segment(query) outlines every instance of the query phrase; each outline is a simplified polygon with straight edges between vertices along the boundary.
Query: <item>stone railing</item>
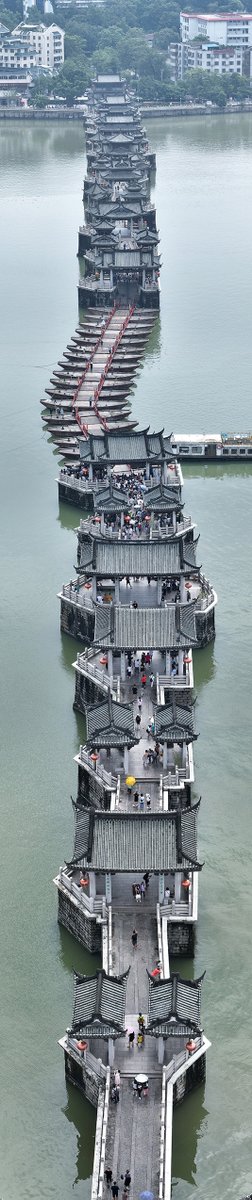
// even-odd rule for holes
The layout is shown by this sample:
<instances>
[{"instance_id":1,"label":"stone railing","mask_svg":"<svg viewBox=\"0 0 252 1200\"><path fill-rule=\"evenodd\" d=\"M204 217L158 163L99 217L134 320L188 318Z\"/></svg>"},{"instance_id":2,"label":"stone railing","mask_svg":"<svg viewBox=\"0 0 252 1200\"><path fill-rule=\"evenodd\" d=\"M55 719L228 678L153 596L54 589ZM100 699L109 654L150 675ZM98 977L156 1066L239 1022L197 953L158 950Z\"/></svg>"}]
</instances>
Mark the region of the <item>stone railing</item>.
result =
<instances>
[{"instance_id":1,"label":"stone railing","mask_svg":"<svg viewBox=\"0 0 252 1200\"><path fill-rule=\"evenodd\" d=\"M104 1184L104 1177L106 1154L107 1131L109 1110L110 1082L110 1067L106 1067L106 1075L105 1090L102 1096L99 1097L99 1105L97 1115L95 1146L92 1180L91 1195L91 1200L102 1200Z\"/></svg>"},{"instance_id":2,"label":"stone railing","mask_svg":"<svg viewBox=\"0 0 252 1200\"><path fill-rule=\"evenodd\" d=\"M60 881L69 893L77 900L79 905L92 915L101 915L105 920L106 914L106 902L104 897L97 897L93 898L89 896L83 888L79 887L68 872L63 868L61 868L59 874Z\"/></svg>"},{"instance_id":3,"label":"stone railing","mask_svg":"<svg viewBox=\"0 0 252 1200\"><path fill-rule=\"evenodd\" d=\"M84 591L74 584L68 583L70 584L63 584L60 595L63 599L67 599L78 606L89 609L89 611L93 611L93 603L91 595Z\"/></svg>"},{"instance_id":4,"label":"stone railing","mask_svg":"<svg viewBox=\"0 0 252 1200\"><path fill-rule=\"evenodd\" d=\"M163 778L163 784L164 788L173 787L183 782L189 777L187 768L181 767L174 767L169 768L171 769L167 768L166 773Z\"/></svg>"},{"instance_id":5,"label":"stone railing","mask_svg":"<svg viewBox=\"0 0 252 1200\"><path fill-rule=\"evenodd\" d=\"M118 699L118 681L120 683L119 677L115 678L109 675L107 670L102 668L93 660L94 654L92 650L86 651L82 654L78 652L76 663L74 663L75 668L87 676L92 680L108 691L109 689L113 695L114 699Z\"/></svg>"},{"instance_id":6,"label":"stone railing","mask_svg":"<svg viewBox=\"0 0 252 1200\"><path fill-rule=\"evenodd\" d=\"M83 765L88 767L94 776L95 775L98 779L101 782L111 790L116 792L117 786L117 777L114 777L111 772L106 771L102 764L97 761L93 761L88 751L81 745L79 748L79 753L76 759Z\"/></svg>"},{"instance_id":7,"label":"stone railing","mask_svg":"<svg viewBox=\"0 0 252 1200\"><path fill-rule=\"evenodd\" d=\"M57 481L58 483L62 483L85 493L91 493L94 489L94 484L91 485L89 480L82 478L76 478L76 475L67 471L61 470L60 469Z\"/></svg>"},{"instance_id":8,"label":"stone railing","mask_svg":"<svg viewBox=\"0 0 252 1200\"><path fill-rule=\"evenodd\" d=\"M178 919L185 920L192 916L192 907L193 903L192 892L192 885L189 890L188 903L182 900L177 902L173 899L167 902L166 899L161 908L161 913L162 917L166 917L169 919L174 918Z\"/></svg>"},{"instance_id":9,"label":"stone railing","mask_svg":"<svg viewBox=\"0 0 252 1200\"><path fill-rule=\"evenodd\" d=\"M166 1083L171 1080L174 1074L179 1070L181 1066L189 1060L193 1060L193 1053L186 1049L173 1056L171 1060L164 1068L164 1070ZM194 1053L202 1047L203 1041L203 1035L199 1036L193 1036L193 1040L195 1044L195 1049Z\"/></svg>"},{"instance_id":10,"label":"stone railing","mask_svg":"<svg viewBox=\"0 0 252 1200\"><path fill-rule=\"evenodd\" d=\"M198 596L196 600L196 611L203 612L209 609L217 603L217 598L216 593L205 576L199 571L198 579L201 587L201 592Z\"/></svg>"}]
</instances>

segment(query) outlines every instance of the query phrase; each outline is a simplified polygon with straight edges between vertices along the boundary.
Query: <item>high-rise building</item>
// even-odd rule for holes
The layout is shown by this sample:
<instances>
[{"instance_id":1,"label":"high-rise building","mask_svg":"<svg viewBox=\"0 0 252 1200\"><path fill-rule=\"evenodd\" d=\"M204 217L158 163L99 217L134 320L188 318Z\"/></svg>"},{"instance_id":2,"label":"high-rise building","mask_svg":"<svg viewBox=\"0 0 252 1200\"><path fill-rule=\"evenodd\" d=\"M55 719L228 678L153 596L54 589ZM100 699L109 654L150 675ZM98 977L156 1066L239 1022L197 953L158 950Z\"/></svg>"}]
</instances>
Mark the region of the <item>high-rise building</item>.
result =
<instances>
[{"instance_id":1,"label":"high-rise building","mask_svg":"<svg viewBox=\"0 0 252 1200\"><path fill-rule=\"evenodd\" d=\"M31 48L35 51L37 65L52 71L57 71L62 65L64 61L64 43L65 33L59 26L53 23L47 28L43 23L37 24L30 22L22 22L12 31L12 38L21 38L23 42L29 43Z\"/></svg>"}]
</instances>

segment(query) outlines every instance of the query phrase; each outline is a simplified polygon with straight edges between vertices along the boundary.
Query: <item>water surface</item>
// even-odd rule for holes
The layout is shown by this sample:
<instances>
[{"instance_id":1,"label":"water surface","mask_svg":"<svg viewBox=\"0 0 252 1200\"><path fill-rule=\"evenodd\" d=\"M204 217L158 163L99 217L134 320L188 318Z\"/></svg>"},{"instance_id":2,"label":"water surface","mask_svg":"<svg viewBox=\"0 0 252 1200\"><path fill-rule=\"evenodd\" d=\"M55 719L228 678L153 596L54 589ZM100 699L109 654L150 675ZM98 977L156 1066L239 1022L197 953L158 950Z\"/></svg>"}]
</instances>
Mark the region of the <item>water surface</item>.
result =
<instances>
[{"instance_id":1,"label":"water surface","mask_svg":"<svg viewBox=\"0 0 252 1200\"><path fill-rule=\"evenodd\" d=\"M70 796L76 794L77 775L73 761L84 726L72 711L74 642L60 638L57 590L74 573L76 512L64 506L59 513L55 481L57 462L41 426L39 400L77 322L77 227L82 218L81 190L85 167L82 126L0 123L1 190L0 211L1 269L1 508L2 512L1 657L2 722L1 737L1 968L0 990L2 1019L0 1132L1 1138L0 1193L4 1200L27 1200L89 1196L95 1121L92 1109L64 1081L63 1056L56 1042L72 1019L72 966L92 972L96 964L57 924L56 894L51 881L60 863L71 854L73 826ZM250 846L252 835L250 768L251 716L251 535L252 467L219 467L186 467L184 499L200 528L199 560L219 593L216 643L196 657L197 725L200 734L195 751L198 792L202 794L199 834L199 857L205 864L200 881L200 916L195 964L181 964L182 973L207 971L202 994L203 1024L210 1041L206 1088L190 1097L175 1114L173 1163L177 1200L192 1200L196 1184L199 1200L236 1200L252 1187L251 1078L251 877ZM252 182L252 116L151 122L149 132L157 154L156 202L163 264L160 320L153 333L132 404L141 424L187 431L251 428L252 341L251 336L252 272L251 194Z\"/></svg>"}]
</instances>

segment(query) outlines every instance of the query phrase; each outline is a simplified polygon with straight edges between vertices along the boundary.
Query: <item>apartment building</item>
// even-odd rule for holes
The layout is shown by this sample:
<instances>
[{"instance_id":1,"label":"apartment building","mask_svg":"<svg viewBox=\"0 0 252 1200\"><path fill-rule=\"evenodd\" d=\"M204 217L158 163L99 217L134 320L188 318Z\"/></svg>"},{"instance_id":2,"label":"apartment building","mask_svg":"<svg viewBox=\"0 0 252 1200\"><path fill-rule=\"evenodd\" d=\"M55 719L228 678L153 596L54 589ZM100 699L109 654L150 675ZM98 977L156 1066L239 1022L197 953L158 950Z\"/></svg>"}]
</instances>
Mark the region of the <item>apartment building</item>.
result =
<instances>
[{"instance_id":1,"label":"apartment building","mask_svg":"<svg viewBox=\"0 0 252 1200\"><path fill-rule=\"evenodd\" d=\"M201 38L203 43L206 38L211 42L224 46L231 46L236 47L242 50L252 48L252 13L210 13L204 14L200 13L180 12L180 23L181 39L183 43L191 42L196 38Z\"/></svg>"},{"instance_id":2,"label":"apartment building","mask_svg":"<svg viewBox=\"0 0 252 1200\"><path fill-rule=\"evenodd\" d=\"M12 32L12 38L18 38L31 47L32 51L36 53L36 65L47 69L51 71L56 71L61 67L64 62L64 43L65 33L59 26L53 23L47 28L43 23L37 24L21 22Z\"/></svg>"},{"instance_id":3,"label":"apartment building","mask_svg":"<svg viewBox=\"0 0 252 1200\"><path fill-rule=\"evenodd\" d=\"M170 43L168 50L168 63L171 69L171 78L175 82L184 78L188 71L200 69L219 76L223 76L234 73L242 75L244 66L244 53L240 48L221 46L205 42L192 44L193 43L179 43Z\"/></svg>"}]
</instances>

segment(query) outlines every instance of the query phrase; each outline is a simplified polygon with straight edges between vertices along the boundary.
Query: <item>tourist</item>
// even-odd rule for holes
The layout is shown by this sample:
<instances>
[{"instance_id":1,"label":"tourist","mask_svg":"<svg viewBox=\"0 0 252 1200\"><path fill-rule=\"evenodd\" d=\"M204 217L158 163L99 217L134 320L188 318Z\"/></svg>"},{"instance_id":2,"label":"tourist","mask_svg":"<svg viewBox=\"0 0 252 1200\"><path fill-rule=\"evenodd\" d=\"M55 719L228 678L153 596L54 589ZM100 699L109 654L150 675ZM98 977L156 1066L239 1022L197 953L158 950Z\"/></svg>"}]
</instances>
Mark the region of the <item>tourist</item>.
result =
<instances>
[{"instance_id":1,"label":"tourist","mask_svg":"<svg viewBox=\"0 0 252 1200\"><path fill-rule=\"evenodd\" d=\"M124 1180L124 1186L127 1191L129 1190L131 1183L131 1176L128 1168L125 1173Z\"/></svg>"},{"instance_id":2,"label":"tourist","mask_svg":"<svg viewBox=\"0 0 252 1200\"><path fill-rule=\"evenodd\" d=\"M109 1168L105 1168L105 1177L107 1188L110 1189L112 1181L112 1170Z\"/></svg>"},{"instance_id":3,"label":"tourist","mask_svg":"<svg viewBox=\"0 0 252 1200\"><path fill-rule=\"evenodd\" d=\"M136 726L137 728L137 732L139 729L140 724L141 726L141 717L138 713L135 719Z\"/></svg>"},{"instance_id":4,"label":"tourist","mask_svg":"<svg viewBox=\"0 0 252 1200\"><path fill-rule=\"evenodd\" d=\"M154 672L151 672L149 680L150 684L151 691L153 687L155 682L155 677L153 673Z\"/></svg>"},{"instance_id":5,"label":"tourist","mask_svg":"<svg viewBox=\"0 0 252 1200\"><path fill-rule=\"evenodd\" d=\"M146 804L147 810L149 810L151 806L151 797L149 793L146 793Z\"/></svg>"},{"instance_id":6,"label":"tourist","mask_svg":"<svg viewBox=\"0 0 252 1200\"><path fill-rule=\"evenodd\" d=\"M141 713L142 705L142 696L140 695L138 699L138 708L140 713Z\"/></svg>"},{"instance_id":7,"label":"tourist","mask_svg":"<svg viewBox=\"0 0 252 1200\"><path fill-rule=\"evenodd\" d=\"M131 938L133 949L135 949L137 948L137 944L138 936L136 929L134 928L132 932Z\"/></svg>"},{"instance_id":8,"label":"tourist","mask_svg":"<svg viewBox=\"0 0 252 1200\"><path fill-rule=\"evenodd\" d=\"M129 1038L128 1043L129 1049L132 1049L133 1051L134 1047L135 1035L134 1030L130 1030L129 1032L128 1030Z\"/></svg>"},{"instance_id":9,"label":"tourist","mask_svg":"<svg viewBox=\"0 0 252 1200\"><path fill-rule=\"evenodd\" d=\"M150 874L149 871L146 871L143 876L146 886L147 889L149 885Z\"/></svg>"},{"instance_id":10,"label":"tourist","mask_svg":"<svg viewBox=\"0 0 252 1200\"><path fill-rule=\"evenodd\" d=\"M119 1068L116 1068L114 1074L114 1083L118 1093L118 1098L119 1100L120 1090L120 1086L121 1082L120 1073L118 1069Z\"/></svg>"},{"instance_id":11,"label":"tourist","mask_svg":"<svg viewBox=\"0 0 252 1200\"><path fill-rule=\"evenodd\" d=\"M146 887L144 879L141 882L140 886L142 899L145 899Z\"/></svg>"},{"instance_id":12,"label":"tourist","mask_svg":"<svg viewBox=\"0 0 252 1200\"><path fill-rule=\"evenodd\" d=\"M137 790L134 794L133 800L134 802L135 808L138 809L139 794Z\"/></svg>"},{"instance_id":13,"label":"tourist","mask_svg":"<svg viewBox=\"0 0 252 1200\"><path fill-rule=\"evenodd\" d=\"M144 689L145 688L147 680L147 677L145 673L143 673L141 677L141 685Z\"/></svg>"},{"instance_id":14,"label":"tourist","mask_svg":"<svg viewBox=\"0 0 252 1200\"><path fill-rule=\"evenodd\" d=\"M112 1197L113 1195L113 1200L117 1200L119 1192L119 1188L117 1183L118 1182L114 1181L111 1187Z\"/></svg>"},{"instance_id":15,"label":"tourist","mask_svg":"<svg viewBox=\"0 0 252 1200\"><path fill-rule=\"evenodd\" d=\"M140 808L143 808L144 806L144 794L142 790L140 793Z\"/></svg>"}]
</instances>

